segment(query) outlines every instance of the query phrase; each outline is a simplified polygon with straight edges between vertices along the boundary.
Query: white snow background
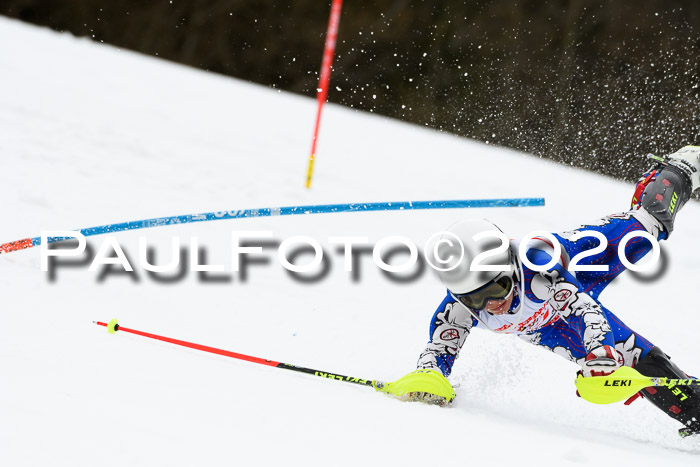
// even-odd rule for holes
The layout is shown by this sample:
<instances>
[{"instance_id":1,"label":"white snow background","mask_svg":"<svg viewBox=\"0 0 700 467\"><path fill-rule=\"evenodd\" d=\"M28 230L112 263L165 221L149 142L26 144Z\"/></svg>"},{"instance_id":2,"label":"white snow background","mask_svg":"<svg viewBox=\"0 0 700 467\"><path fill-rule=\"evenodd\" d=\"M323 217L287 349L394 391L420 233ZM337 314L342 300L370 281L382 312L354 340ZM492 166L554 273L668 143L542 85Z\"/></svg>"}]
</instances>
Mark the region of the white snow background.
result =
<instances>
[{"instance_id":1,"label":"white snow background","mask_svg":"<svg viewBox=\"0 0 700 467\"><path fill-rule=\"evenodd\" d=\"M112 234L133 262L135 273L99 277L86 268L59 268L54 282L40 268L39 247L0 256L0 466L313 465L602 465L697 464L700 441L677 437L678 424L644 401L598 407L576 397L573 383L577 366L551 353L506 336L474 330L451 374L458 398L450 408L402 402L368 388L235 360L123 333L111 335L92 321L117 318L123 326L269 359L369 379L392 381L411 371L428 338L429 321L445 292L436 276L427 272L408 285L392 282L364 255L358 282L343 270L343 258L327 240L331 236L367 236L373 244L385 236L404 235L420 245L432 234L467 216L488 217L515 238L535 229L564 230L627 208L634 186L503 149L333 105L325 107L312 190L303 188L316 101L0 18L0 243L39 235L42 230L81 228L146 218L215 211L309 204L471 198L546 197L546 207L355 213L243 219L180 225ZM693 201L678 215L676 230L664 247L670 263L662 278L644 282L623 274L600 298L629 325L661 347L687 372L700 374L697 301L700 225L700 208ZM269 251L269 265L253 265L244 284L230 270L230 237L233 230L273 230L277 240L308 234L323 244L332 269L325 279L309 285L292 280ZM170 285L153 280L138 263L138 237L145 236L162 264L170 257L172 238L198 238L207 253L206 263L225 265L224 282L201 282L193 271ZM97 250L106 236L95 236L88 243Z\"/></svg>"}]
</instances>

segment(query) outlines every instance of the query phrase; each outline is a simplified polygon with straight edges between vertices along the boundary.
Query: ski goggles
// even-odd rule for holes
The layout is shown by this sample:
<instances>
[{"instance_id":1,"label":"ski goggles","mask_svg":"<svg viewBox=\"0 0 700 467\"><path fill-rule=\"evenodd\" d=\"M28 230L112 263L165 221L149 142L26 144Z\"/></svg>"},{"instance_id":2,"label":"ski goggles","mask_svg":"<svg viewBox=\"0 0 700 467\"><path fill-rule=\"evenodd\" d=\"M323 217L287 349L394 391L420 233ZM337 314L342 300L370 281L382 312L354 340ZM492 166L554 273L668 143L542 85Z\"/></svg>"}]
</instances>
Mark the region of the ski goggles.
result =
<instances>
[{"instance_id":1,"label":"ski goggles","mask_svg":"<svg viewBox=\"0 0 700 467\"><path fill-rule=\"evenodd\" d=\"M474 311L480 311L484 309L489 300L503 300L511 294L515 285L515 274L511 274L499 276L478 289L472 292L461 294L452 294L457 299L464 305Z\"/></svg>"}]
</instances>

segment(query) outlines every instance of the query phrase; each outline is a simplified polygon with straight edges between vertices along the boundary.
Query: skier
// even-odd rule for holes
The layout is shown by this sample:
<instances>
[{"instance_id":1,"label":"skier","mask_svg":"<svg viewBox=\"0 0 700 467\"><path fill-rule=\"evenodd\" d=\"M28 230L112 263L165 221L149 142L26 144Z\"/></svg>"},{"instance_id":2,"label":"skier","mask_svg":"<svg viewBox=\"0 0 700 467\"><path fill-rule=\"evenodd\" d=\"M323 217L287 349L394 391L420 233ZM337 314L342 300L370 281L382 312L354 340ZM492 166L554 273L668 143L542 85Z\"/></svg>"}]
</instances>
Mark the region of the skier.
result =
<instances>
[{"instance_id":1,"label":"skier","mask_svg":"<svg viewBox=\"0 0 700 467\"><path fill-rule=\"evenodd\" d=\"M664 158L655 157L655 166L638 181L630 211L611 215L575 230L532 239L524 245L508 240L496 226L485 220L466 220L452 226L438 248L438 258L460 258L459 243L447 240L456 237L463 243L467 259L489 250L490 259L479 263L488 266L500 265L500 271L474 271L474 265L462 260L457 266L438 272L448 292L433 316L430 327L430 341L418 360L416 373L433 373L432 377L443 379L450 375L453 364L473 327L480 327L501 333L513 333L528 342L545 347L581 366L580 373L583 377L608 375L623 365L633 367L646 377L688 378L661 349L627 326L597 299L603 289L626 268L623 261L635 263L652 250L656 240L667 239L673 230L675 216L700 185L700 146L687 146ZM640 395L685 426L678 432L683 436L700 433L700 385L683 386L681 394L666 387L646 388L630 400ZM444 403L445 399L421 390L420 383L409 395L411 399ZM500 236L508 243L499 249L478 240L485 231ZM631 231L633 236L626 243L624 259L618 253L619 242ZM570 263L577 254L597 248L575 264ZM591 265L605 270L591 271Z\"/></svg>"}]
</instances>

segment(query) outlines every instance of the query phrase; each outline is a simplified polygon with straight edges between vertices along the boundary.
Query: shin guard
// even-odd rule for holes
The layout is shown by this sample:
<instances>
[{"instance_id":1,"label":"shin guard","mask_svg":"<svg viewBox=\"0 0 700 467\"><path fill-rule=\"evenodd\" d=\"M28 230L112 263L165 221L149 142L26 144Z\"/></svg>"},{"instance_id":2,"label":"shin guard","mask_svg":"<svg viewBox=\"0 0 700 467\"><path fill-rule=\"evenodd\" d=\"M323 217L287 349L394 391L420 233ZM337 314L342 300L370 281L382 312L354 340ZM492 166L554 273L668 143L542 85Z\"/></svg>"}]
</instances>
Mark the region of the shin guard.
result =
<instances>
[{"instance_id":1,"label":"shin guard","mask_svg":"<svg viewBox=\"0 0 700 467\"><path fill-rule=\"evenodd\" d=\"M663 386L646 388L641 391L645 398L668 415L683 424L684 428L679 431L682 436L700 433L700 386L696 385L682 386L669 387ZM677 378L684 379L689 377L674 364L666 354L657 347L653 347L646 356L637 363L635 369L645 376L654 377Z\"/></svg>"},{"instance_id":2,"label":"shin guard","mask_svg":"<svg viewBox=\"0 0 700 467\"><path fill-rule=\"evenodd\" d=\"M641 206L662 224L668 235L673 231L675 218L676 214L690 198L692 191L692 184L690 178L684 171L677 167L671 165L667 165L660 170L655 179L645 186L644 191L641 197Z\"/></svg>"}]
</instances>

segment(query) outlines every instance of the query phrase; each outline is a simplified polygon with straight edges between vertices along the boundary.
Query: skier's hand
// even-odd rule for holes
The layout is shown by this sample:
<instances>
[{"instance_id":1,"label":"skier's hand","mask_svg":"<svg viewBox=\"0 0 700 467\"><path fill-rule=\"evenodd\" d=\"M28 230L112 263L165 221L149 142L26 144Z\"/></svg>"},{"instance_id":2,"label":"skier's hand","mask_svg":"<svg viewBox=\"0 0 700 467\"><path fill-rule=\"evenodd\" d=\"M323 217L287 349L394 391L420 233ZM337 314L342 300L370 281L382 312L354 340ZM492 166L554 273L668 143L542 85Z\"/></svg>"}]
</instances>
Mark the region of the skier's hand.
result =
<instances>
[{"instance_id":1,"label":"skier's hand","mask_svg":"<svg viewBox=\"0 0 700 467\"><path fill-rule=\"evenodd\" d=\"M606 376L614 372L624 363L622 355L612 347L608 345L604 345L594 349L585 357L585 361L582 365L581 373L584 377L597 376Z\"/></svg>"},{"instance_id":2,"label":"skier's hand","mask_svg":"<svg viewBox=\"0 0 700 467\"><path fill-rule=\"evenodd\" d=\"M449 403L445 397L439 396L431 393L423 392L411 392L406 395L406 400L414 402L421 402L435 405L444 406Z\"/></svg>"}]
</instances>

